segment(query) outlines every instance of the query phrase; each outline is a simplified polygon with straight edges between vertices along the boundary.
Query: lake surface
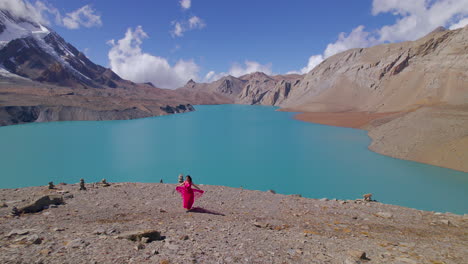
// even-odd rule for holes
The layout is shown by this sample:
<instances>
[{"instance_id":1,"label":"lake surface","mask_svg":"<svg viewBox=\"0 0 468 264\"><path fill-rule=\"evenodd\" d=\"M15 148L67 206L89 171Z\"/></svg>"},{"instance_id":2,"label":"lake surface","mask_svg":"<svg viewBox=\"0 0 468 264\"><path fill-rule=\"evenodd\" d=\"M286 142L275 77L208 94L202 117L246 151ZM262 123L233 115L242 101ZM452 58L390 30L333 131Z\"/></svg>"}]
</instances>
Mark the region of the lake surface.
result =
<instances>
[{"instance_id":1,"label":"lake surface","mask_svg":"<svg viewBox=\"0 0 468 264\"><path fill-rule=\"evenodd\" d=\"M95 182L105 178L110 182L160 182L175 183L179 173L192 175L195 183L236 187L258 190L272 190L285 194L300 194L306 197L321 198L355 199L366 193L373 193L375 199L385 203L400 205L419 209L458 213L468 213L468 173L392 158L377 154L366 149L371 141L366 131L307 123L292 119L293 113L277 112L275 107L234 105L196 106L197 112L125 121L90 121L39 123L0 127L0 188L12 188L29 186L46 185L49 181L75 183L84 178L86 182Z\"/></svg>"}]
</instances>

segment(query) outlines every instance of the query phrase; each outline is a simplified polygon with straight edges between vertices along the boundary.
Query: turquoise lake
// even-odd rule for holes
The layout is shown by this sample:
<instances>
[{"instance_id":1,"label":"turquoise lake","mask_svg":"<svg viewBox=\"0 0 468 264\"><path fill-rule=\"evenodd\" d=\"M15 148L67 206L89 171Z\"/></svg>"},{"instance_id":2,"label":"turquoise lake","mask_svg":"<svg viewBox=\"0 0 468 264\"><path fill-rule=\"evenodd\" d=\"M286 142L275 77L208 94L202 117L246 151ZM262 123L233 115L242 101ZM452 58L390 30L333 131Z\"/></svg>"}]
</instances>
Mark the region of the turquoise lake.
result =
<instances>
[{"instance_id":1,"label":"turquoise lake","mask_svg":"<svg viewBox=\"0 0 468 264\"><path fill-rule=\"evenodd\" d=\"M12 188L45 185L50 181L76 183L82 178L87 182L95 182L105 178L110 182L158 182L175 183L179 173L192 175L194 182L199 184L222 185L257 190L272 190L285 194L300 194L305 197L318 198L356 199L367 193L373 193L375 199L381 202L426 210L459 213L468 213L468 173L387 157L367 150L370 140L366 131L307 123L292 119L294 113L277 112L275 107L234 105L219 105L215 106L196 106L197 112L125 121L90 121L39 123L0 127L0 188Z\"/></svg>"}]
</instances>

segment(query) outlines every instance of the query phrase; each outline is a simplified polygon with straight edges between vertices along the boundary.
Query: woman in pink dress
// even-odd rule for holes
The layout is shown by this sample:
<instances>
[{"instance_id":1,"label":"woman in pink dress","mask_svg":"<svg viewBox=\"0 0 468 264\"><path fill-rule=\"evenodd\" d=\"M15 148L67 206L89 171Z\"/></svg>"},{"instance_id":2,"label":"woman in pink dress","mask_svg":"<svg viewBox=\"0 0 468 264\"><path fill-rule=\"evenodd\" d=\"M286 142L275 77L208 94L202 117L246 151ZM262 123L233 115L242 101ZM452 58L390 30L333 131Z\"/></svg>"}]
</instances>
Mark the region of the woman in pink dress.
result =
<instances>
[{"instance_id":1,"label":"woman in pink dress","mask_svg":"<svg viewBox=\"0 0 468 264\"><path fill-rule=\"evenodd\" d=\"M187 211L188 212L192 207L195 200L199 198L203 195L204 191L202 190L196 185L192 182L192 178L188 174L185 181L184 182L177 185L176 190L181 194L183 201L183 206Z\"/></svg>"}]
</instances>

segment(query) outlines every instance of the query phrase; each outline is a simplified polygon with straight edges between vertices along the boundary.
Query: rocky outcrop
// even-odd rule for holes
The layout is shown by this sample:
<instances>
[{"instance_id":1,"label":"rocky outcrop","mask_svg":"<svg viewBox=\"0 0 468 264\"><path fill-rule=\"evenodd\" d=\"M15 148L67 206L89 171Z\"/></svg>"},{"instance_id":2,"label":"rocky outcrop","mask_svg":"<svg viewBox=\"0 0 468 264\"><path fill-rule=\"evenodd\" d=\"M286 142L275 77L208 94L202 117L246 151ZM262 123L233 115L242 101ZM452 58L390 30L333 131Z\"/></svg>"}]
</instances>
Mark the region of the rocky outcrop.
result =
<instances>
[{"instance_id":1,"label":"rocky outcrop","mask_svg":"<svg viewBox=\"0 0 468 264\"><path fill-rule=\"evenodd\" d=\"M179 113L190 112L188 111L193 111L195 110L192 105L189 104L185 105L181 104L175 107L167 105L164 107L160 107L163 111L169 114Z\"/></svg>"},{"instance_id":2,"label":"rocky outcrop","mask_svg":"<svg viewBox=\"0 0 468 264\"><path fill-rule=\"evenodd\" d=\"M47 208L51 205L59 205L64 203L63 198L61 195L47 195L38 199L34 202L19 209L19 213L36 213L41 211Z\"/></svg>"}]
</instances>

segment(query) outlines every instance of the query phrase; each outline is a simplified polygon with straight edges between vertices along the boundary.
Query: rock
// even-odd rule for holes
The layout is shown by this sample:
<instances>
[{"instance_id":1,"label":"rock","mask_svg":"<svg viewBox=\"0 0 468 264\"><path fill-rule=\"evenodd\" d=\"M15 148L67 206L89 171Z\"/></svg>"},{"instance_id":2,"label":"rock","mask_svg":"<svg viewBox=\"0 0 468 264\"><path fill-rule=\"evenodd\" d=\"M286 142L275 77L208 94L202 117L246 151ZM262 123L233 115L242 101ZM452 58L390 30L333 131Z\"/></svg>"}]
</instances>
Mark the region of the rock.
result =
<instances>
[{"instance_id":1,"label":"rock","mask_svg":"<svg viewBox=\"0 0 468 264\"><path fill-rule=\"evenodd\" d=\"M65 194L64 194L63 198L64 196L64 199L69 199L74 198L74 195L69 193Z\"/></svg>"},{"instance_id":2,"label":"rock","mask_svg":"<svg viewBox=\"0 0 468 264\"><path fill-rule=\"evenodd\" d=\"M450 221L446 219L443 219L438 221L443 224L448 226L452 224L451 223Z\"/></svg>"},{"instance_id":3,"label":"rock","mask_svg":"<svg viewBox=\"0 0 468 264\"><path fill-rule=\"evenodd\" d=\"M179 250L179 246L172 244L166 244L166 247L171 250L178 251Z\"/></svg>"},{"instance_id":4,"label":"rock","mask_svg":"<svg viewBox=\"0 0 468 264\"><path fill-rule=\"evenodd\" d=\"M368 260L368 259L365 252L364 251L354 250L348 250L347 253L348 256L356 260Z\"/></svg>"},{"instance_id":5,"label":"rock","mask_svg":"<svg viewBox=\"0 0 468 264\"><path fill-rule=\"evenodd\" d=\"M329 199L327 198L322 198L320 199L318 200L323 202L324 201L329 201Z\"/></svg>"},{"instance_id":6,"label":"rock","mask_svg":"<svg viewBox=\"0 0 468 264\"><path fill-rule=\"evenodd\" d=\"M90 243L82 239L76 239L74 240L73 240L66 242L66 247L69 248L83 248L87 247Z\"/></svg>"},{"instance_id":7,"label":"rock","mask_svg":"<svg viewBox=\"0 0 468 264\"><path fill-rule=\"evenodd\" d=\"M8 233L7 236L8 237L10 237L14 235L26 235L30 233L31 232L37 231L34 229L14 229Z\"/></svg>"},{"instance_id":8,"label":"rock","mask_svg":"<svg viewBox=\"0 0 468 264\"><path fill-rule=\"evenodd\" d=\"M138 243L135 247L135 250L141 250L145 248L145 247L142 243Z\"/></svg>"},{"instance_id":9,"label":"rock","mask_svg":"<svg viewBox=\"0 0 468 264\"><path fill-rule=\"evenodd\" d=\"M149 238L147 237L142 237L141 240L142 243L149 243L148 240L149 242Z\"/></svg>"},{"instance_id":10,"label":"rock","mask_svg":"<svg viewBox=\"0 0 468 264\"><path fill-rule=\"evenodd\" d=\"M63 201L63 197L60 195L48 195L40 198L33 203L30 204L20 209L19 210L20 213L34 213L42 211L44 207L52 205L59 205L64 203Z\"/></svg>"},{"instance_id":11,"label":"rock","mask_svg":"<svg viewBox=\"0 0 468 264\"><path fill-rule=\"evenodd\" d=\"M9 206L7 204L3 202L3 203L0 204L0 208L4 208Z\"/></svg>"},{"instance_id":12,"label":"rock","mask_svg":"<svg viewBox=\"0 0 468 264\"><path fill-rule=\"evenodd\" d=\"M28 241L33 244L41 244L42 242L42 238L39 238L39 236L35 234L33 235L31 235L27 237L27 241Z\"/></svg>"},{"instance_id":13,"label":"rock","mask_svg":"<svg viewBox=\"0 0 468 264\"><path fill-rule=\"evenodd\" d=\"M392 214L388 212L379 212L375 214L375 216L384 218L389 219L393 217L393 214Z\"/></svg>"},{"instance_id":14,"label":"rock","mask_svg":"<svg viewBox=\"0 0 468 264\"><path fill-rule=\"evenodd\" d=\"M273 190L269 190L266 192L269 192L273 194L275 194L277 193Z\"/></svg>"},{"instance_id":15,"label":"rock","mask_svg":"<svg viewBox=\"0 0 468 264\"><path fill-rule=\"evenodd\" d=\"M58 227L52 229L54 230L52 231L59 232L66 230L63 228L56 228Z\"/></svg>"},{"instance_id":16,"label":"rock","mask_svg":"<svg viewBox=\"0 0 468 264\"><path fill-rule=\"evenodd\" d=\"M161 236L159 231L151 230L145 230L141 231L132 231L123 233L117 236L118 239L127 239L133 241L140 242L144 236L145 237L148 238L147 243L149 243L153 241L163 240L164 238L165 237Z\"/></svg>"},{"instance_id":17,"label":"rock","mask_svg":"<svg viewBox=\"0 0 468 264\"><path fill-rule=\"evenodd\" d=\"M48 183L48 189L55 189L55 187L52 181Z\"/></svg>"},{"instance_id":18,"label":"rock","mask_svg":"<svg viewBox=\"0 0 468 264\"><path fill-rule=\"evenodd\" d=\"M170 264L169 260L165 259L162 260L161 259L159 263L162 264Z\"/></svg>"},{"instance_id":19,"label":"rock","mask_svg":"<svg viewBox=\"0 0 468 264\"><path fill-rule=\"evenodd\" d=\"M188 240L189 238L189 236L188 235L184 235L179 238L181 240Z\"/></svg>"},{"instance_id":20,"label":"rock","mask_svg":"<svg viewBox=\"0 0 468 264\"><path fill-rule=\"evenodd\" d=\"M418 261L413 260L405 257L398 257L394 259L400 263L402 262L405 263L414 264L418 264Z\"/></svg>"},{"instance_id":21,"label":"rock","mask_svg":"<svg viewBox=\"0 0 468 264\"><path fill-rule=\"evenodd\" d=\"M155 249L154 248L151 252L151 255L158 255L159 253L159 251Z\"/></svg>"},{"instance_id":22,"label":"rock","mask_svg":"<svg viewBox=\"0 0 468 264\"><path fill-rule=\"evenodd\" d=\"M107 231L103 228L99 228L95 230L94 229L93 234L98 235L105 234L106 232Z\"/></svg>"},{"instance_id":23,"label":"rock","mask_svg":"<svg viewBox=\"0 0 468 264\"><path fill-rule=\"evenodd\" d=\"M48 207L50 208L58 208L58 205L53 204Z\"/></svg>"}]
</instances>

